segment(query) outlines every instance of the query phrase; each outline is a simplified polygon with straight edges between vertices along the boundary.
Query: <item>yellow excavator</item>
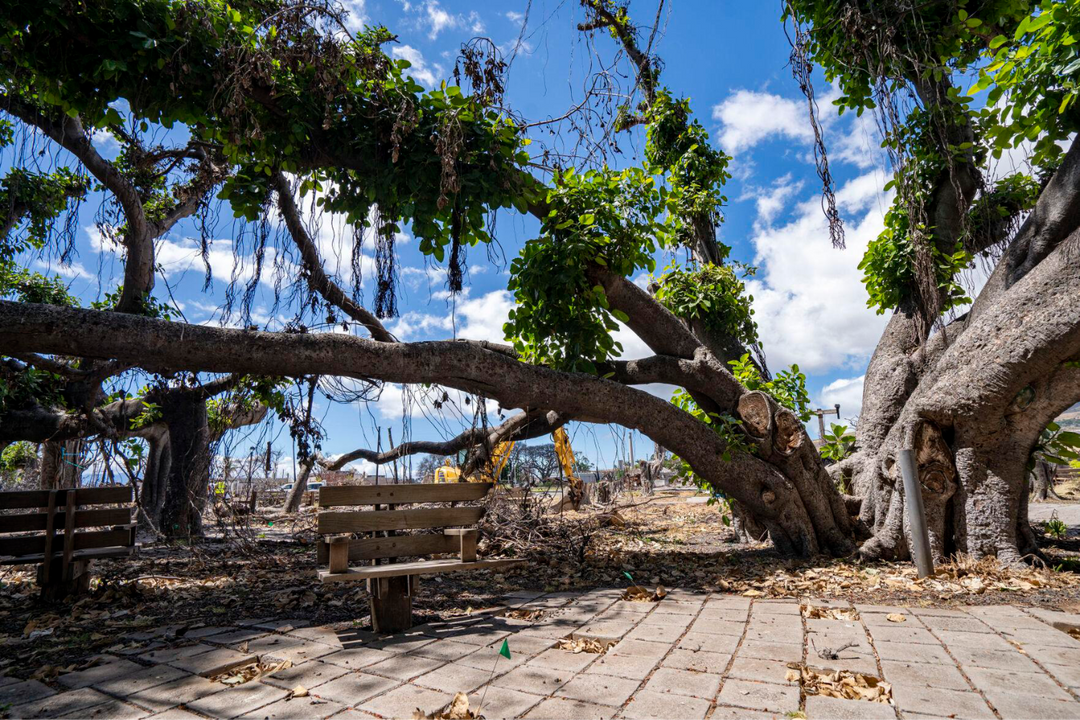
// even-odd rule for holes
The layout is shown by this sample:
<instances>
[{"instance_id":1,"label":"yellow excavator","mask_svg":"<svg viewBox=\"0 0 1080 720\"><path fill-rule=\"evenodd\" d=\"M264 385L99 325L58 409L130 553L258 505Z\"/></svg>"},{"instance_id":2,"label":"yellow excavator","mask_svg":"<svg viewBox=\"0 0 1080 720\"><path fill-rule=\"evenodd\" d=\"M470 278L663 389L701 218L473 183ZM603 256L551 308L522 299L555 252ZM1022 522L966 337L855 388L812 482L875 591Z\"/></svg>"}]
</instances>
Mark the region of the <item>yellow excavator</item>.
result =
<instances>
[{"instance_id":1,"label":"yellow excavator","mask_svg":"<svg viewBox=\"0 0 1080 720\"><path fill-rule=\"evenodd\" d=\"M568 435L563 427L559 427L553 433L556 454L569 485L568 496L571 504L575 509L579 507L584 496L584 484L574 473L575 458ZM498 444L492 453L490 466L487 471L481 471L465 478L467 482L497 482L515 444L515 441L506 441ZM453 465L448 457L443 466L436 469L434 475L434 483L452 483L461 481L461 470Z\"/></svg>"}]
</instances>

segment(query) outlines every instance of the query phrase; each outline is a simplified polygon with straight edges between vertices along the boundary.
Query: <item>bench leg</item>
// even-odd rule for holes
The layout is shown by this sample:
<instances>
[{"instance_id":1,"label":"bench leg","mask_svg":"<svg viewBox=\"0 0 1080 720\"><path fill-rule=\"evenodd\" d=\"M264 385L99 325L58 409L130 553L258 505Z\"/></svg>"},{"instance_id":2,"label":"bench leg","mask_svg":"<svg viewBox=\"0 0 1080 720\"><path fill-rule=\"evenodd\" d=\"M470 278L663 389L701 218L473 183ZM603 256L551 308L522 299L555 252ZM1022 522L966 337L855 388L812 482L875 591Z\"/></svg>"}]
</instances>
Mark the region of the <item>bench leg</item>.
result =
<instances>
[{"instance_id":1,"label":"bench leg","mask_svg":"<svg viewBox=\"0 0 1080 720\"><path fill-rule=\"evenodd\" d=\"M65 577L63 571L63 557L54 557L47 579L44 571L45 567L44 563L38 566L37 579L41 592L42 599L49 602L62 600L67 597L85 595L89 590L90 575L89 570L89 560L84 559L71 562L69 566L69 576Z\"/></svg>"},{"instance_id":2,"label":"bench leg","mask_svg":"<svg viewBox=\"0 0 1080 720\"><path fill-rule=\"evenodd\" d=\"M398 576L400 577L380 578L369 581L371 621L375 632L389 634L405 631L412 627L412 592L415 588L416 576Z\"/></svg>"}]
</instances>

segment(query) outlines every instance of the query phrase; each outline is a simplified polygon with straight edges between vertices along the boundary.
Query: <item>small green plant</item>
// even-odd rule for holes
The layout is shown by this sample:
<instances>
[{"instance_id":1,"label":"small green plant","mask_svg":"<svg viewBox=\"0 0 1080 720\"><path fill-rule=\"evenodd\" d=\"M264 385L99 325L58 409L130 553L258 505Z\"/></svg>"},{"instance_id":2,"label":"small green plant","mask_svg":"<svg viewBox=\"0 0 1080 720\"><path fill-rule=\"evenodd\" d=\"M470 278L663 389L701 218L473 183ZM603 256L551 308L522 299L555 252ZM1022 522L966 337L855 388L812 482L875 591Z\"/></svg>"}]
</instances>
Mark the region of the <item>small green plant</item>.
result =
<instances>
[{"instance_id":1,"label":"small green plant","mask_svg":"<svg viewBox=\"0 0 1080 720\"><path fill-rule=\"evenodd\" d=\"M1049 519L1043 522L1043 533L1056 540L1064 540L1068 532L1068 527L1065 522L1058 518L1055 511Z\"/></svg>"},{"instance_id":2,"label":"small green plant","mask_svg":"<svg viewBox=\"0 0 1080 720\"><path fill-rule=\"evenodd\" d=\"M855 445L856 436L849 432L847 425L831 424L830 429L825 432L820 450L820 457L837 462L851 455Z\"/></svg>"},{"instance_id":3,"label":"small green plant","mask_svg":"<svg viewBox=\"0 0 1080 720\"><path fill-rule=\"evenodd\" d=\"M750 359L749 354L743 354L740 359L729 362L733 374L748 390L765 392L781 405L791 410L804 422L809 421L811 414L809 408L810 402L805 383L806 377L800 370L797 364L793 364L790 368L777 372L772 380L764 380L757 367Z\"/></svg>"}]
</instances>

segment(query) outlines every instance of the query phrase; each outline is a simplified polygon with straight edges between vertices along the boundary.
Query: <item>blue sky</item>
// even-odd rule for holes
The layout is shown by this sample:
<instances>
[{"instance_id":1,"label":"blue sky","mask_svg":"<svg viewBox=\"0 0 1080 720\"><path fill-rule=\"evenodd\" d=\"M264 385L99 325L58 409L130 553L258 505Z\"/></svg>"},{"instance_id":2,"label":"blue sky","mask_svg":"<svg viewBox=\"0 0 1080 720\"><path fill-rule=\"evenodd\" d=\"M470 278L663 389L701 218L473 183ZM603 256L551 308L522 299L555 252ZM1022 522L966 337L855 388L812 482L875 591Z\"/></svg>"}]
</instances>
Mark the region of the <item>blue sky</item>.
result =
<instances>
[{"instance_id":1,"label":"blue sky","mask_svg":"<svg viewBox=\"0 0 1080 720\"><path fill-rule=\"evenodd\" d=\"M807 374L811 396L818 407L840 403L843 417L858 415L863 371L887 318L868 311L857 265L868 241L879 233L889 198L881 189L888 178L872 119L837 118L828 100L833 90L818 76L816 87L849 247L834 251L820 207L820 184L815 173L806 103L787 68L789 47L779 19L780 3L709 0L672 0L666 4L655 49L666 64L661 82L686 97L718 146L734 157L721 239L733 247L733 257L760 267L750 284L769 366L775 370L796 362ZM348 0L352 23L384 23L400 38L388 51L413 62L412 75L428 87L449 76L461 44L478 35L490 37L507 55L513 53L506 104L531 122L562 114L576 101L599 56L608 62L617 50L608 37L597 35L591 49L574 28L584 17L575 0L472 2L445 0ZM387 324L404 341L459 337L498 340L512 301L506 289L508 262L535 230L535 222L506 213L498 218L493 263L483 247L471 249L467 293L449 299L443 269L424 262L406 228L396 245L401 273L400 316ZM375 427L393 431L394 440L443 438L470 424L474 407L452 392L455 402L438 409L389 385L378 402L359 405L317 402L328 434L322 449L328 456L375 443ZM230 279L250 273L250 262L233 268L234 227L225 214L215 228L210 262L214 282L203 292L205 269L195 250L195 227L183 223L159 244L158 259L164 269L155 294L167 300L169 290L189 322L220 323L219 307ZM37 266L70 278L72 292L88 303L114 287L122 272L119 258L94 228L97 202L84 204L75 254L68 266L44 257ZM628 455L628 430L573 424L569 430L576 450L605 467ZM346 283L354 281L348 268L349 248L327 217L318 239L327 264ZM271 278L265 279L254 307L253 321L272 329L280 328L290 312L272 312ZM290 474L292 449L279 424L258 431L283 451ZM650 24L656 13L656 0L635 0L630 13L638 24ZM628 357L650 354L629 332L620 335ZM652 441L635 433L634 446L637 459L652 454ZM370 301L372 262L365 261L360 281ZM95 142L107 157L115 153L115 143L104 133ZM241 454L250 437L233 438L234 451ZM633 159L634 142L626 142L624 163Z\"/></svg>"}]
</instances>

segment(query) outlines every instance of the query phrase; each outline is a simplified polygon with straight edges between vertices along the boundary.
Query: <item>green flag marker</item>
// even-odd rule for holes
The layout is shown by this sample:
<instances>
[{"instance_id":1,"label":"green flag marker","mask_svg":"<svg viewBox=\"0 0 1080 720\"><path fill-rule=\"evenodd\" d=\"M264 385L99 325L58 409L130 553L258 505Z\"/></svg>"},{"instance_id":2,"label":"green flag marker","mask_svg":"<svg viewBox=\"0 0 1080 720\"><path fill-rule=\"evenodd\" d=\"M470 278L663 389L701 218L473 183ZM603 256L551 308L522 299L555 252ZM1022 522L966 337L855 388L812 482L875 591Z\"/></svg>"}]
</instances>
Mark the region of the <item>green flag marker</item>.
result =
<instances>
[{"instance_id":1,"label":"green flag marker","mask_svg":"<svg viewBox=\"0 0 1080 720\"><path fill-rule=\"evenodd\" d=\"M499 654L507 659L511 659L511 655L507 640L504 641L500 649Z\"/></svg>"},{"instance_id":2,"label":"green flag marker","mask_svg":"<svg viewBox=\"0 0 1080 720\"><path fill-rule=\"evenodd\" d=\"M624 574L632 584L634 581L630 573L624 570Z\"/></svg>"}]
</instances>

